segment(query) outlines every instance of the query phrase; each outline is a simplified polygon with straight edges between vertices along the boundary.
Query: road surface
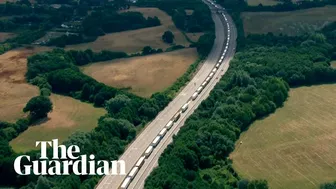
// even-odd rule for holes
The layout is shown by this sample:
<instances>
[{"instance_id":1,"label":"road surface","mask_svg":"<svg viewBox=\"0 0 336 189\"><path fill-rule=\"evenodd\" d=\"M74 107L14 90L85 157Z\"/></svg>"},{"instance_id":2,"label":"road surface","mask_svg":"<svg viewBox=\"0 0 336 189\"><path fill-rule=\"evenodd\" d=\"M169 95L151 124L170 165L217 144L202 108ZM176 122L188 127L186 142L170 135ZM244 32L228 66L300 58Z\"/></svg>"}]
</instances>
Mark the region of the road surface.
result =
<instances>
[{"instance_id":1,"label":"road surface","mask_svg":"<svg viewBox=\"0 0 336 189\"><path fill-rule=\"evenodd\" d=\"M212 16L215 23L216 38L212 49L208 57L194 77L184 88L168 105L165 109L160 112L156 118L143 129L143 130L129 146L119 159L120 160L124 160L126 164L126 174L130 171L138 160L143 154L146 149L161 130L189 99L192 95L203 82L217 63L223 52L226 43L227 29L227 25L222 15L213 11ZM195 101L191 101L189 107L185 113L181 114L181 118L173 126L167 133L145 162L131 183L128 188L140 189L143 188L144 184L146 178L157 164L159 158L161 154L170 142L172 142L172 136L178 132L186 119L208 95L223 74L225 73L229 66L229 62L232 58L235 52L236 42L236 31L232 19L226 13L226 16L230 25L230 38L228 50L222 64L209 83ZM128 175L118 176L107 175L107 176L103 177L96 187L98 189L118 189L122 182L126 177Z\"/></svg>"}]
</instances>

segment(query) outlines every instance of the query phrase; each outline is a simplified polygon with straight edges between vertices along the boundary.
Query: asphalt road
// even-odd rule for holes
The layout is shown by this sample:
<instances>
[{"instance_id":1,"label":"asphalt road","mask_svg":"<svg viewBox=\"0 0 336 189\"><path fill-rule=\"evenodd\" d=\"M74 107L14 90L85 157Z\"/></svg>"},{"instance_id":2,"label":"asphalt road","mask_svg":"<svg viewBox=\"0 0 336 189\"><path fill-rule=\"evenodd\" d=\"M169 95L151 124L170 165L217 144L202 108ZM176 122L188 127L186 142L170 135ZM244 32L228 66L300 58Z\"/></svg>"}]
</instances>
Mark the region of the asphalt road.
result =
<instances>
[{"instance_id":1,"label":"asphalt road","mask_svg":"<svg viewBox=\"0 0 336 189\"><path fill-rule=\"evenodd\" d=\"M143 154L146 149L161 130L188 100L197 89L200 86L217 63L222 54L225 47L227 34L227 25L222 15L217 13L213 12L212 16L215 23L216 39L213 47L208 57L192 80L184 88L168 105L165 109L161 111L155 119L143 129L143 130L129 146L119 160L124 160L126 164L126 174L130 171L138 160ZM230 38L228 50L222 64L209 83L195 101L191 101L189 107L185 113L181 114L181 117L165 135L141 168L136 176L131 183L128 188L140 189L143 188L145 180L150 173L157 165L158 159L168 144L172 142L172 136L178 132L186 119L208 95L220 78L225 73L229 66L229 62L232 58L234 56L236 44L236 35L237 33L232 20L230 16L227 13L226 16L230 25ZM110 175L102 178L102 179L96 187L98 189L118 189L122 182L127 176L114 176Z\"/></svg>"}]
</instances>

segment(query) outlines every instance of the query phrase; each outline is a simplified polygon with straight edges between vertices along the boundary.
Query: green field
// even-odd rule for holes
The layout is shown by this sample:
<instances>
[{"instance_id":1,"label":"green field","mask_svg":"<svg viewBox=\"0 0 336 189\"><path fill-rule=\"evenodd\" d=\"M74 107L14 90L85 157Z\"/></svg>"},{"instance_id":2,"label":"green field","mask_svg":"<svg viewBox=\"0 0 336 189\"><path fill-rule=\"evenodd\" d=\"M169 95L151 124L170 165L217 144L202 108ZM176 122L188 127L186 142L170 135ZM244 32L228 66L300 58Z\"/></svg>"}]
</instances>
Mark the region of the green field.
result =
<instances>
[{"instance_id":1,"label":"green field","mask_svg":"<svg viewBox=\"0 0 336 189\"><path fill-rule=\"evenodd\" d=\"M277 34L281 33L291 35L299 35L308 32L316 31L324 26L329 23L336 21L336 6L327 6L325 7L308 9L288 12L246 12L242 13L242 17L244 25L245 34L261 34L271 32Z\"/></svg>"},{"instance_id":2,"label":"green field","mask_svg":"<svg viewBox=\"0 0 336 189\"><path fill-rule=\"evenodd\" d=\"M105 114L107 112L102 108L95 108L90 104L84 103L78 100L68 97L53 94L51 97L53 104L53 111L48 115L48 119L41 122L41 123L31 126L25 131L16 138L10 142L10 144L15 152L25 152L30 150L35 149L35 142L41 140L46 140L59 139L59 142L61 142L68 138L71 134L77 131L81 131L88 132L97 126L98 118Z\"/></svg>"},{"instance_id":3,"label":"green field","mask_svg":"<svg viewBox=\"0 0 336 189\"><path fill-rule=\"evenodd\" d=\"M296 189L294 188L303 189L318 188L320 184L336 180L336 146L334 145L336 141L336 100L335 96L336 92L336 84L330 84L308 87L303 87L291 89L289 99L285 102L284 107L279 109L273 114L252 124L248 131L244 132L241 136L236 145L236 150L232 153L230 157L233 161L234 168L243 178L252 179L266 179L271 189Z\"/></svg>"}]
</instances>

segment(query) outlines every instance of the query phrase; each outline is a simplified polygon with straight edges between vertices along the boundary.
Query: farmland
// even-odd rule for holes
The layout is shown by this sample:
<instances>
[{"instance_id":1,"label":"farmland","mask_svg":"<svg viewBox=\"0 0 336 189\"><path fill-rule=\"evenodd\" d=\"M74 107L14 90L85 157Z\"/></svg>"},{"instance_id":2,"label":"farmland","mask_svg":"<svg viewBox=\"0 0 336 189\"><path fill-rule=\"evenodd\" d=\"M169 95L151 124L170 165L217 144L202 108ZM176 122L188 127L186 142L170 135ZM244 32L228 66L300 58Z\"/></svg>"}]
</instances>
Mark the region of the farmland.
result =
<instances>
[{"instance_id":1,"label":"farmland","mask_svg":"<svg viewBox=\"0 0 336 189\"><path fill-rule=\"evenodd\" d=\"M336 68L336 61L332 61L331 63L331 67Z\"/></svg>"},{"instance_id":2,"label":"farmland","mask_svg":"<svg viewBox=\"0 0 336 189\"><path fill-rule=\"evenodd\" d=\"M180 77L185 72L192 63L196 61L198 57L196 49L184 49L175 51L146 56L115 60L96 63L83 67L83 72L99 81L111 86L122 88L131 88L129 92L145 97L150 97L150 95L156 92L161 91L173 84L179 76Z\"/></svg>"},{"instance_id":3,"label":"farmland","mask_svg":"<svg viewBox=\"0 0 336 189\"><path fill-rule=\"evenodd\" d=\"M201 32L196 32L198 33L186 33L186 34L191 41L196 42L198 41L199 37L203 35L205 33Z\"/></svg>"},{"instance_id":4,"label":"farmland","mask_svg":"<svg viewBox=\"0 0 336 189\"><path fill-rule=\"evenodd\" d=\"M336 20L336 6L327 6L325 7L308 9L289 12L246 12L242 13L242 17L244 25L245 34L259 34L271 32L275 34L281 34L279 33L287 34L292 36L314 31L319 29L329 23Z\"/></svg>"},{"instance_id":5,"label":"farmland","mask_svg":"<svg viewBox=\"0 0 336 189\"><path fill-rule=\"evenodd\" d=\"M121 32L108 34L98 37L97 41L82 44L74 45L70 45L66 47L66 49L85 50L89 48L95 51L107 50L118 51L123 51L129 53L133 53L141 51L145 46L150 46L153 48L160 48L164 50L171 46L163 42L161 37L164 32L168 30L172 31L175 37L175 44L187 46L190 44L180 30L177 29L172 21L171 17L164 12L156 8L132 8L126 11L137 11L142 13L146 17L152 17L157 16L160 20L162 25L154 27L128 31Z\"/></svg>"},{"instance_id":6,"label":"farmland","mask_svg":"<svg viewBox=\"0 0 336 189\"><path fill-rule=\"evenodd\" d=\"M15 151L19 152L23 152L28 151L34 149L35 142L40 140L44 141L53 139L57 139L61 142L68 138L71 134L77 131L89 132L95 127L97 126L97 119L107 112L102 108L95 108L90 104L84 103L78 100L68 97L52 94L51 99L54 107L52 112L48 116L48 118L30 127L16 138L10 142L11 145Z\"/></svg>"},{"instance_id":7,"label":"farmland","mask_svg":"<svg viewBox=\"0 0 336 189\"><path fill-rule=\"evenodd\" d=\"M259 6L257 5L262 4L264 6L271 6L276 5L282 2L274 0L247 0L248 5L253 6Z\"/></svg>"},{"instance_id":8,"label":"farmland","mask_svg":"<svg viewBox=\"0 0 336 189\"><path fill-rule=\"evenodd\" d=\"M15 36L15 34L13 33L4 32L0 32L0 42L3 42L10 38L16 37Z\"/></svg>"},{"instance_id":9,"label":"farmland","mask_svg":"<svg viewBox=\"0 0 336 189\"><path fill-rule=\"evenodd\" d=\"M235 169L242 177L249 179L266 179L272 189L282 188L290 189L293 188L317 188L322 183L333 181L336 175L335 169L336 163L336 148L334 144L336 140L335 136L336 132L335 128L336 120L335 116L336 112L335 106L336 102L335 96L336 88L335 84L304 87L296 88L291 90L289 99L285 102L284 107L279 109L273 114L262 120L259 120L250 126L249 130L242 134L236 145L236 150L230 155Z\"/></svg>"},{"instance_id":10,"label":"farmland","mask_svg":"<svg viewBox=\"0 0 336 189\"><path fill-rule=\"evenodd\" d=\"M0 97L1 101L0 108L0 120L5 121L13 121L24 116L22 110L25 105L29 100L31 98L39 94L38 88L34 86L27 84L24 76L27 70L27 57L38 52L45 51L49 48L39 47L34 48L22 48L10 51L4 54L0 55Z\"/></svg>"}]
</instances>

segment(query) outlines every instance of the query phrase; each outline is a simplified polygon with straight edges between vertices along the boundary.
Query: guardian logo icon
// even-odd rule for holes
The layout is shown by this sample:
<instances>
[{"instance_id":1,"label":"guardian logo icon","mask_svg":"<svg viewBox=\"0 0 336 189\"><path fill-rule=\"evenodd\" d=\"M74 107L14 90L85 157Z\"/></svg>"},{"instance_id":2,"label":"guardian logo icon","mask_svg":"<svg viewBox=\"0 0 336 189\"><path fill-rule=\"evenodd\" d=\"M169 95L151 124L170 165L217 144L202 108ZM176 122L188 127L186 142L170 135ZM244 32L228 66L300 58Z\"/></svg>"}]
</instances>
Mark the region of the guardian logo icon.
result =
<instances>
[{"instance_id":1,"label":"guardian logo icon","mask_svg":"<svg viewBox=\"0 0 336 189\"><path fill-rule=\"evenodd\" d=\"M40 145L41 149L41 155L39 159L32 161L30 156L24 155L17 157L14 162L14 169L17 174L22 175L28 175L32 174L37 175L68 175L72 173L79 175L125 175L125 163L123 160L113 161L100 160L96 162L94 154L88 155L78 155L80 152L80 148L76 145L72 145L68 147L64 145L58 145L58 139L54 139L51 141L36 141L36 147ZM50 160L47 156L47 148L48 146L52 147L53 156Z\"/></svg>"}]
</instances>

